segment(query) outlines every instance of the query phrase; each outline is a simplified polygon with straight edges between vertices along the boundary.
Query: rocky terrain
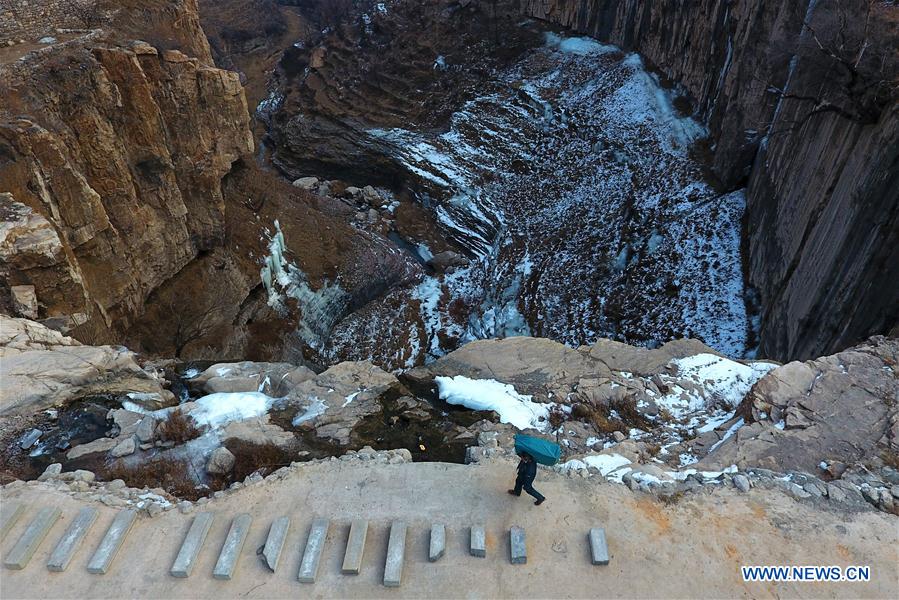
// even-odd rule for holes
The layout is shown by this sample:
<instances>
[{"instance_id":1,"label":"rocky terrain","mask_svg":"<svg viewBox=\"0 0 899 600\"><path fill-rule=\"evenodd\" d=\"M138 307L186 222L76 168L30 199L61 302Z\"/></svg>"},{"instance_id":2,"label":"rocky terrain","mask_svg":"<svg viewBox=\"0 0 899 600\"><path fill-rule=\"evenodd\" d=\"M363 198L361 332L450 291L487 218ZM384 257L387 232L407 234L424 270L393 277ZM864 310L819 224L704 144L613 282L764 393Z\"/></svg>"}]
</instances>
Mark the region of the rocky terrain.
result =
<instances>
[{"instance_id":1,"label":"rocky terrain","mask_svg":"<svg viewBox=\"0 0 899 600\"><path fill-rule=\"evenodd\" d=\"M320 373L289 363L223 363L180 371L145 362L139 367L135 356L121 349L84 346L30 321L3 318L2 327L16 332L4 340L3 359L13 376L3 395L2 412L7 475L46 478L81 468L101 480L122 479L191 499L204 496L255 473L261 477L289 463L401 448L407 459L474 463L511 453L513 432L524 431L558 441L565 450L561 464L553 468L625 484L635 490L667 497L710 485L778 487L800 499L823 498L847 508L862 509L867 503L893 513L899 477L896 460L899 443L899 347L894 339L876 338L837 355L787 364L733 362L695 340L679 340L652 351L604 339L576 350L546 339L521 337L473 342L433 363L395 376L367 362L342 362ZM90 355L91 368L76 372L56 365ZM163 460L171 471L181 464L186 482L152 471ZM94 414L94 429L86 430L87 414ZM183 384L179 399L170 391Z\"/></svg>"},{"instance_id":2,"label":"rocky terrain","mask_svg":"<svg viewBox=\"0 0 899 600\"><path fill-rule=\"evenodd\" d=\"M153 353L272 358L303 355L303 341L293 341L297 310L270 307L259 271L276 228L289 240L283 253L302 266L309 285L319 287L339 277L344 303L363 303L394 283L415 276L418 264L403 258L389 239L350 228L352 209L327 203L256 167L249 112L237 73L214 68L195 2L124 4L99 28L48 40L33 52L28 44L13 44L9 60L0 64L4 97L2 182L3 226L0 300L5 312L35 318L88 343L122 342ZM384 276L371 278L372 269Z\"/></svg>"},{"instance_id":3,"label":"rocky terrain","mask_svg":"<svg viewBox=\"0 0 899 600\"><path fill-rule=\"evenodd\" d=\"M685 6L675 2L584 0L526 0L524 13L638 52L685 91L702 120L708 124L712 146L712 168L727 188L741 187L747 182L747 279L758 291L764 311L760 321L760 354L780 359L803 358L838 350L874 332L886 332L897 326L897 260L889 255L897 246L899 195L896 190L899 111L895 80L899 65L895 33L899 15L895 3L860 0L807 0L785 3L729 3L707 0Z\"/></svg>"},{"instance_id":4,"label":"rocky terrain","mask_svg":"<svg viewBox=\"0 0 899 600\"><path fill-rule=\"evenodd\" d=\"M0 28L0 478L4 497L42 497L136 509L167 523L200 505L266 498L284 504L292 487L320 477L341 489L364 469L378 485L377 514L407 501L414 486L428 487L425 510L447 489L449 472L481 484L513 466L515 433L544 437L562 446L562 460L541 476L577 524L608 504L607 516L702 531L695 552L708 552L721 523L739 521L744 534L771 509L776 513L754 543L780 551L794 533L810 544L846 544L858 559L888 565L893 539L881 537L899 515L899 339L897 335L895 91L875 77L896 72L888 40L894 4L873 2L869 19L836 33L865 48L847 68L843 55L830 55L868 91L842 89L838 75L822 79L819 55L841 14L863 15L861 3L754 4L578 1L397 0L349 3L128 0L103 7L95 22L73 29L70 14L47 2L43 11L15 10L22 37ZM631 556L647 543L638 535L621 546Z\"/></svg>"}]
</instances>

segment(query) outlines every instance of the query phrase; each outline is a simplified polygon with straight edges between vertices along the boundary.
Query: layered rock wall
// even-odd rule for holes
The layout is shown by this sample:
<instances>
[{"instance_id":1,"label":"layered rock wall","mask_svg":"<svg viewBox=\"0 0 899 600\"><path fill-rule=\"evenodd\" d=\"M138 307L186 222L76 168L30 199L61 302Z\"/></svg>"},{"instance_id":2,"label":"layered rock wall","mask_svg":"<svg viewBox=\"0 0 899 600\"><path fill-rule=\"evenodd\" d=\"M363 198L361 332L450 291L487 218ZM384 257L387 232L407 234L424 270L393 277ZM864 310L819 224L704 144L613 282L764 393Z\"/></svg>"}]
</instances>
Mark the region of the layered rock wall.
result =
<instances>
[{"instance_id":1,"label":"layered rock wall","mask_svg":"<svg viewBox=\"0 0 899 600\"><path fill-rule=\"evenodd\" d=\"M80 315L68 325L90 327L99 340L115 339L142 313L146 296L199 255L224 241L224 203L220 182L237 159L254 151L246 103L237 74L212 67L205 40L201 38L199 59L175 50L160 50L146 43L70 43L51 47L0 68L5 110L0 113L0 172L6 215L19 215L15 237L5 236L8 277L3 286L34 286L41 318ZM33 243L34 233L23 230L31 226L45 229L48 221L59 245L28 264L14 247ZM196 3L188 2L181 8L189 13Z\"/></svg>"},{"instance_id":2,"label":"layered rock wall","mask_svg":"<svg viewBox=\"0 0 899 600\"><path fill-rule=\"evenodd\" d=\"M895 101L887 105L876 119L860 119L820 107L839 80L840 72L820 72L820 62L800 48L812 45L805 22L820 24L844 9L853 23L866 23L865 2L758 2L711 0L692 2L633 0L522 0L525 14L641 52L660 72L684 88L711 132L713 170L727 188L749 183L747 219L749 282L759 290L764 310L761 326L761 354L778 358L806 358L845 347L873 333L888 331L899 322L899 265L897 258L899 123ZM895 47L889 26L896 9L883 5L863 33L872 37L871 47ZM895 67L895 54L884 55L887 72Z\"/></svg>"}]
</instances>

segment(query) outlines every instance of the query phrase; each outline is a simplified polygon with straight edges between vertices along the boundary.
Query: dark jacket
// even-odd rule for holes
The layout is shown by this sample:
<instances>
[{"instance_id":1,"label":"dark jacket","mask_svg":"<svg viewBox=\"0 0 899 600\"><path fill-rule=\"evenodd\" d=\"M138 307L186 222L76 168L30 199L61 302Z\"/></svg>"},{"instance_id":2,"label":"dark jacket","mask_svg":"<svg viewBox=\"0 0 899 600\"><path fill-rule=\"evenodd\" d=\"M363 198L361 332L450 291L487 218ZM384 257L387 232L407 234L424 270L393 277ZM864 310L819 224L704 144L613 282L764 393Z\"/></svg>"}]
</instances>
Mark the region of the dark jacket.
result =
<instances>
[{"instance_id":1,"label":"dark jacket","mask_svg":"<svg viewBox=\"0 0 899 600\"><path fill-rule=\"evenodd\" d=\"M536 477L537 471L537 466L535 461L531 460L529 461L521 460L518 466L518 479L519 479L526 483L532 483Z\"/></svg>"}]
</instances>

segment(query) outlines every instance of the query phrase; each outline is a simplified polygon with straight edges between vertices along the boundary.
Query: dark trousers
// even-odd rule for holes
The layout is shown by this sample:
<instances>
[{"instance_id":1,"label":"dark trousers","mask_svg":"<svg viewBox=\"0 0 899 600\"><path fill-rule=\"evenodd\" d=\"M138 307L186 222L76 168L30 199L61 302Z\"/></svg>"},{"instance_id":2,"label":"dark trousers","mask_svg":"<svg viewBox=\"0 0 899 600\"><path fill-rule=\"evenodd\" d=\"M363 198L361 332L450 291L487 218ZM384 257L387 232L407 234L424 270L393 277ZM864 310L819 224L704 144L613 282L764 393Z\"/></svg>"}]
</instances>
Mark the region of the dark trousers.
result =
<instances>
[{"instance_id":1,"label":"dark trousers","mask_svg":"<svg viewBox=\"0 0 899 600\"><path fill-rule=\"evenodd\" d=\"M516 478L514 491L516 495L520 495L522 490L522 489L537 500L543 500L544 496L534 489L531 481L527 481L521 478Z\"/></svg>"}]
</instances>

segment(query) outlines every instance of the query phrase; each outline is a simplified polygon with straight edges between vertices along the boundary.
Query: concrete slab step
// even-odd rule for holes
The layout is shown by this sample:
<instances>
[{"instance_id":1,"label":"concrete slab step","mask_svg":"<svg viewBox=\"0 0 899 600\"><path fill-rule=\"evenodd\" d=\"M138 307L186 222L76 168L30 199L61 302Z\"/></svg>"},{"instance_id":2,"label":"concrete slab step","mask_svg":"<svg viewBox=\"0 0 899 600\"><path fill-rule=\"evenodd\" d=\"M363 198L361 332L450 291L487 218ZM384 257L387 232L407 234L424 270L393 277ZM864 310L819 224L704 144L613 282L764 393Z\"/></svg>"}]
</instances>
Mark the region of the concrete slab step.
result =
<instances>
[{"instance_id":1,"label":"concrete slab step","mask_svg":"<svg viewBox=\"0 0 899 600\"><path fill-rule=\"evenodd\" d=\"M329 526L329 520L325 519L315 519L311 525L298 575L298 581L305 583L314 583L316 578L319 565L326 539Z\"/></svg>"},{"instance_id":2,"label":"concrete slab step","mask_svg":"<svg viewBox=\"0 0 899 600\"><path fill-rule=\"evenodd\" d=\"M406 523L401 521L394 521L391 525L389 537L383 582L384 586L389 587L399 587L401 583L404 562L405 546L407 527Z\"/></svg>"},{"instance_id":3,"label":"concrete slab step","mask_svg":"<svg viewBox=\"0 0 899 600\"><path fill-rule=\"evenodd\" d=\"M12 569L23 569L27 565L34 553L55 523L60 518L61 512L57 507L45 507L40 509L9 553L4 561L6 567Z\"/></svg>"},{"instance_id":4,"label":"concrete slab step","mask_svg":"<svg viewBox=\"0 0 899 600\"><path fill-rule=\"evenodd\" d=\"M17 503L4 503L0 512L0 540L2 540L13 527L24 512L24 507L21 503L15 502Z\"/></svg>"},{"instance_id":5,"label":"concrete slab step","mask_svg":"<svg viewBox=\"0 0 899 600\"><path fill-rule=\"evenodd\" d=\"M445 555L446 539L445 524L436 523L431 525L429 549L429 562L435 562Z\"/></svg>"},{"instance_id":6,"label":"concrete slab step","mask_svg":"<svg viewBox=\"0 0 899 600\"><path fill-rule=\"evenodd\" d=\"M486 538L485 527L482 525L476 525L471 527L470 534L470 555L478 557L486 557Z\"/></svg>"},{"instance_id":7,"label":"concrete slab step","mask_svg":"<svg viewBox=\"0 0 899 600\"><path fill-rule=\"evenodd\" d=\"M99 512L95 507L84 507L79 512L58 542L47 563L48 571L61 572L65 570L80 547L90 529L96 520Z\"/></svg>"},{"instance_id":8,"label":"concrete slab step","mask_svg":"<svg viewBox=\"0 0 899 600\"><path fill-rule=\"evenodd\" d=\"M247 512L239 515L233 520L227 536L219 555L219 557L213 571L213 577L217 579L230 580L232 577L238 560L252 522L252 518Z\"/></svg>"},{"instance_id":9,"label":"concrete slab step","mask_svg":"<svg viewBox=\"0 0 899 600\"><path fill-rule=\"evenodd\" d=\"M510 530L510 556L512 564L527 564L526 544L525 531L522 527L513 526Z\"/></svg>"},{"instance_id":10,"label":"concrete slab step","mask_svg":"<svg viewBox=\"0 0 899 600\"><path fill-rule=\"evenodd\" d=\"M262 559L265 565L274 573L277 568L281 553L286 539L290 524L290 520L288 516L283 516L276 519L272 524L269 531L266 542L262 551Z\"/></svg>"},{"instance_id":11,"label":"concrete slab step","mask_svg":"<svg viewBox=\"0 0 899 600\"><path fill-rule=\"evenodd\" d=\"M87 567L88 572L96 574L105 574L108 570L132 527L137 515L136 510L129 509L121 511L116 515L97 549L90 560Z\"/></svg>"},{"instance_id":12,"label":"concrete slab step","mask_svg":"<svg viewBox=\"0 0 899 600\"><path fill-rule=\"evenodd\" d=\"M589 533L589 541L591 553L591 563L594 565L605 565L609 564L609 557L607 544L603 528L592 528Z\"/></svg>"},{"instance_id":13,"label":"concrete slab step","mask_svg":"<svg viewBox=\"0 0 899 600\"><path fill-rule=\"evenodd\" d=\"M200 512L194 519L187 533L177 556L170 571L171 576L182 578L189 577L196 563L196 560L205 540L214 519L214 514L210 512Z\"/></svg>"},{"instance_id":14,"label":"concrete slab step","mask_svg":"<svg viewBox=\"0 0 899 600\"><path fill-rule=\"evenodd\" d=\"M344 559L341 570L342 574L360 574L368 528L368 521L363 519L357 519L352 522L348 538Z\"/></svg>"}]
</instances>

